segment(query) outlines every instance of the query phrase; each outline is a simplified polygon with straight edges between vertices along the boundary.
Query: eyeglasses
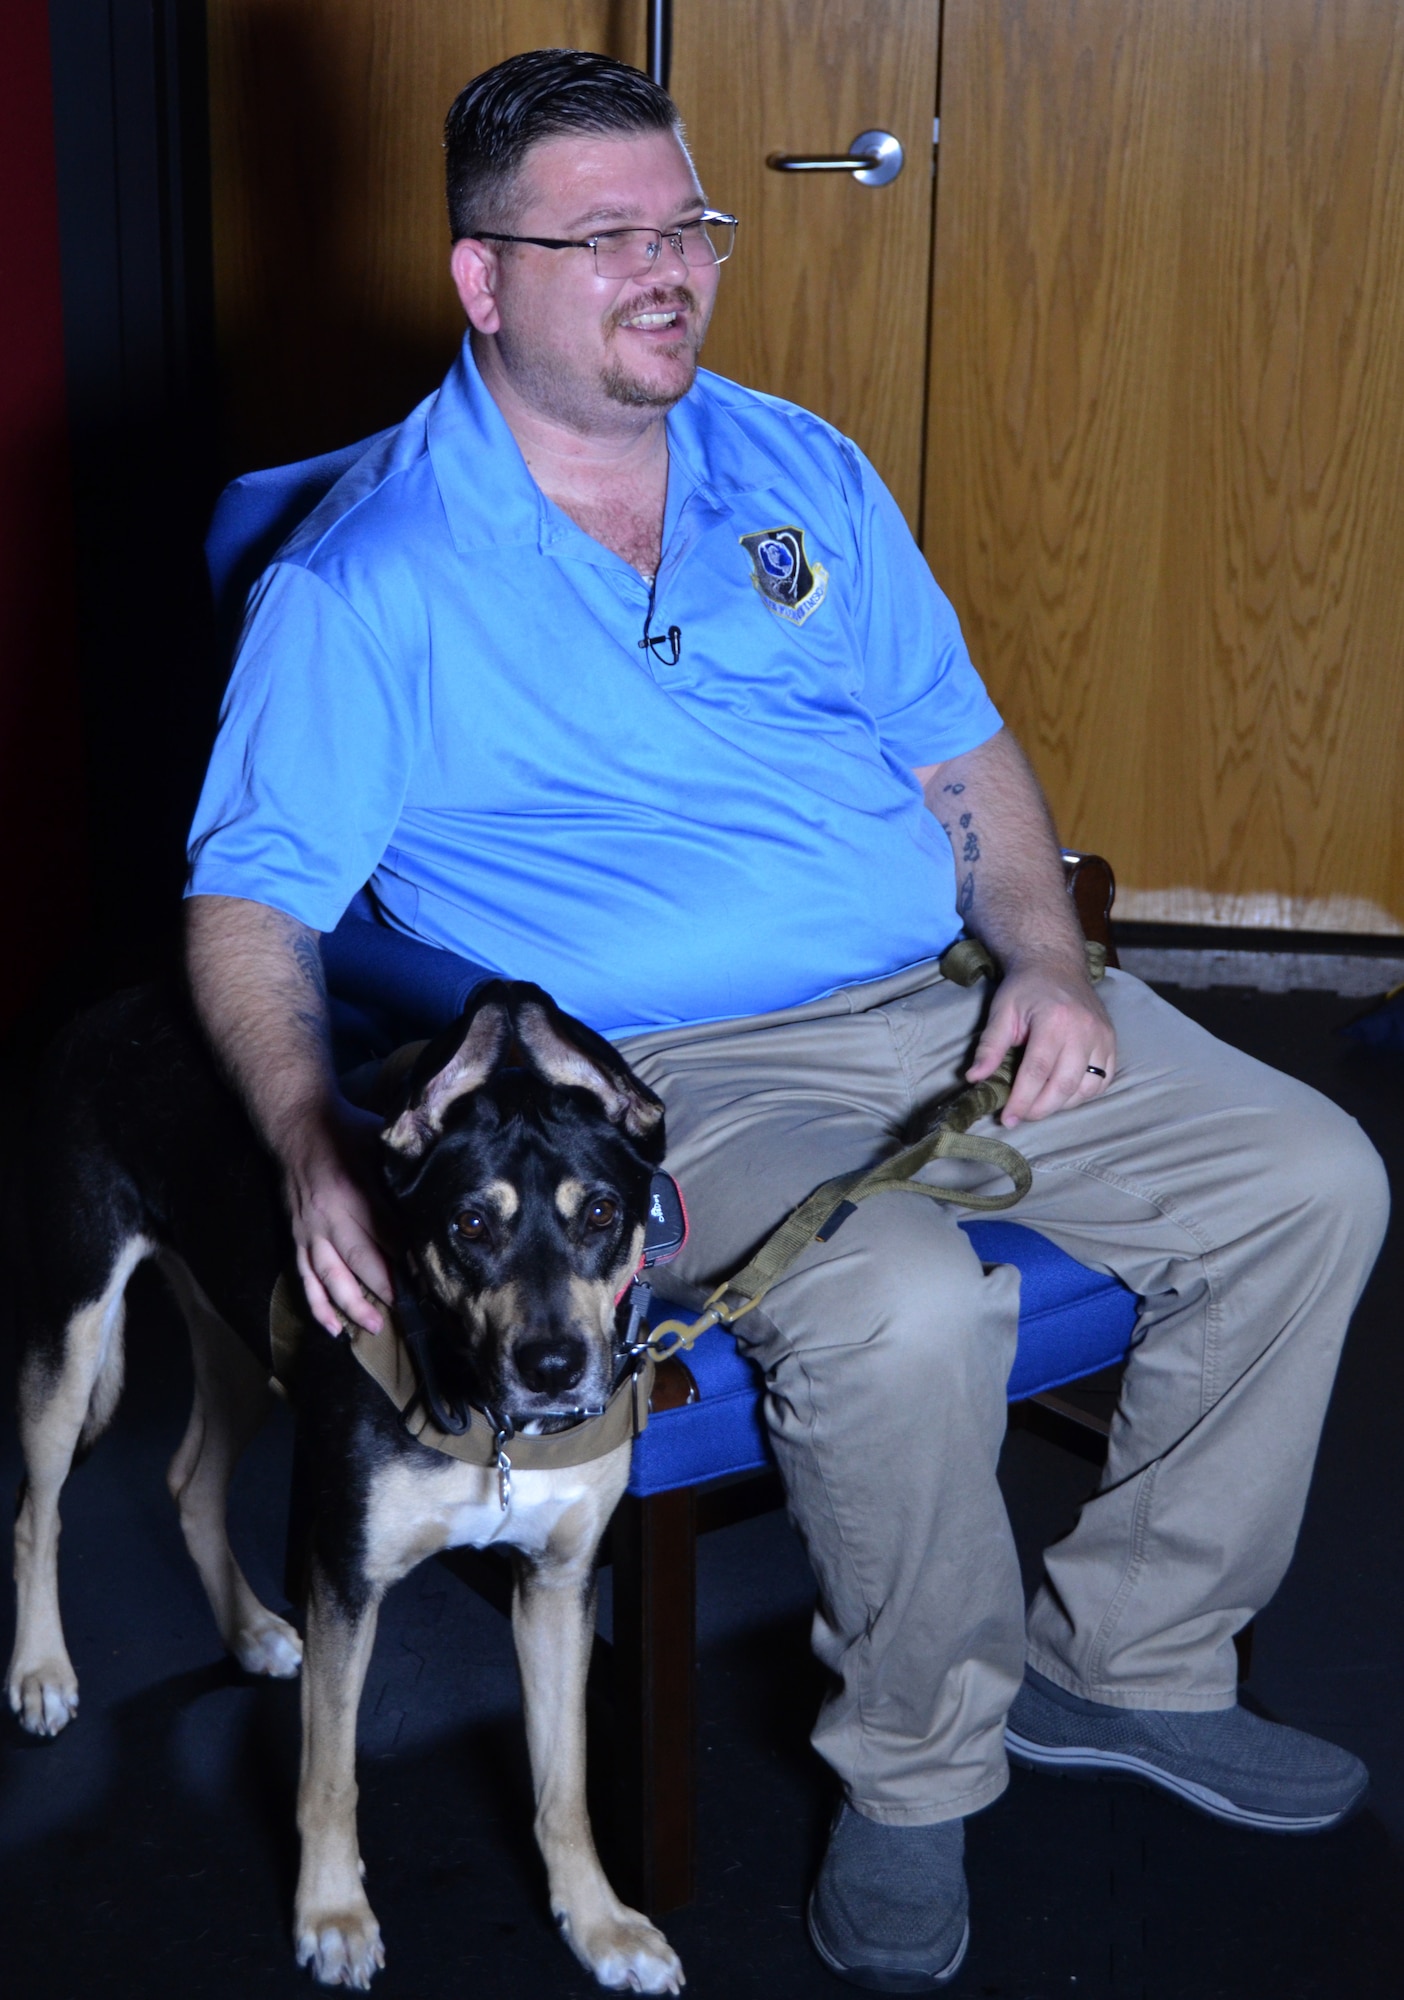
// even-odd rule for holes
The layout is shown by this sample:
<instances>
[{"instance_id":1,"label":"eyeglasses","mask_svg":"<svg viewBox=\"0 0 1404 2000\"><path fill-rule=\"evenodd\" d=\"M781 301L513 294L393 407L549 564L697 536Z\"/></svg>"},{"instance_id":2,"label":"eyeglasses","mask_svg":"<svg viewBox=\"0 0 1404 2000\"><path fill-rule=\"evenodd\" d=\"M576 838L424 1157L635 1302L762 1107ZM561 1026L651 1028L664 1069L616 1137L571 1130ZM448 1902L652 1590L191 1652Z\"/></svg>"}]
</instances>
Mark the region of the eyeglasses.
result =
<instances>
[{"instance_id":1,"label":"eyeglasses","mask_svg":"<svg viewBox=\"0 0 1404 2000\"><path fill-rule=\"evenodd\" d=\"M530 245L555 250L582 248L592 251L597 276L608 279L643 278L652 275L666 241L689 268L704 269L724 262L732 253L738 217L707 209L699 218L668 231L638 227L604 232L586 239L552 239L482 231L472 232L480 240Z\"/></svg>"}]
</instances>

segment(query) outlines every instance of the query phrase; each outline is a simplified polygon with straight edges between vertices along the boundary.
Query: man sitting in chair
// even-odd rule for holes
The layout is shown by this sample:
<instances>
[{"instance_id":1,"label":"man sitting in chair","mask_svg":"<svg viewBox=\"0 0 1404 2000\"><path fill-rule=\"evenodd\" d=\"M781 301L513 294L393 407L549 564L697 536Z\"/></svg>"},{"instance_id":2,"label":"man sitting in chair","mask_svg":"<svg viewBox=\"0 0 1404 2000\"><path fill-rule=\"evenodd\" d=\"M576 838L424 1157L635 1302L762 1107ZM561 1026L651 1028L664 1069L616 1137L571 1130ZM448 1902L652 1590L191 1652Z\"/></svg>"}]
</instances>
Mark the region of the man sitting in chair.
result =
<instances>
[{"instance_id":1,"label":"man sitting in chair","mask_svg":"<svg viewBox=\"0 0 1404 2000\"><path fill-rule=\"evenodd\" d=\"M191 844L188 965L204 1022L282 1168L309 1308L331 1333L345 1317L377 1330L391 1281L363 1176L363 1128L333 1078L319 942L367 880L387 923L544 988L612 1038L667 1104L671 1155L693 1222L681 1277L710 1290L820 1181L891 1154L939 1099L1023 1049L1006 1114L1034 1171L1019 1217L1144 1300L1101 1481L1027 1611L996 1474L1019 1307L1017 1271L983 1267L952 1211L893 1196L868 1201L792 1266L738 1333L764 1371L773 1448L819 1585L814 1644L835 1678L813 1738L844 1790L808 1916L823 1959L861 1985L908 1992L952 1977L968 1941L962 1822L1005 1789L1008 1752L1041 1765L1131 1773L1236 1824L1293 1831L1331 1826L1360 1801L1368 1779L1353 1755L1237 1706L1234 1635L1272 1595L1291 1556L1343 1334L1382 1237L1388 1199L1382 1166L1354 1123L1318 1095L1216 1042L1127 975L1092 988L1041 791L972 668L953 613L863 454L818 418L696 368L735 220L707 208L671 100L638 72L597 55L548 50L510 59L465 88L446 124L452 273L470 328L448 379L328 497L255 588ZM985 943L1001 971L993 999L941 978L937 959L963 928Z\"/></svg>"}]
</instances>

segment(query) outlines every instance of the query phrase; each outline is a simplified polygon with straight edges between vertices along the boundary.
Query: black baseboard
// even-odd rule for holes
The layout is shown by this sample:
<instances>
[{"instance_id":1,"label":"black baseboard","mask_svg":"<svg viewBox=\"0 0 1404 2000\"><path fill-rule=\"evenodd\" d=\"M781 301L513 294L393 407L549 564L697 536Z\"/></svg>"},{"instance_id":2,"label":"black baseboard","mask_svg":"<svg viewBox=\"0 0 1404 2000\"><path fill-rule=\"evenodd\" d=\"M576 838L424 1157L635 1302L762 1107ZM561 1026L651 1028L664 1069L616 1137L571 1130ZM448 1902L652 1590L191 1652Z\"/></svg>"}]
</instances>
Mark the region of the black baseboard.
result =
<instances>
[{"instance_id":1,"label":"black baseboard","mask_svg":"<svg viewBox=\"0 0 1404 2000\"><path fill-rule=\"evenodd\" d=\"M1113 915L1112 926L1117 946L1204 951L1247 951L1388 957L1404 956L1404 935L1342 933L1120 920Z\"/></svg>"}]
</instances>

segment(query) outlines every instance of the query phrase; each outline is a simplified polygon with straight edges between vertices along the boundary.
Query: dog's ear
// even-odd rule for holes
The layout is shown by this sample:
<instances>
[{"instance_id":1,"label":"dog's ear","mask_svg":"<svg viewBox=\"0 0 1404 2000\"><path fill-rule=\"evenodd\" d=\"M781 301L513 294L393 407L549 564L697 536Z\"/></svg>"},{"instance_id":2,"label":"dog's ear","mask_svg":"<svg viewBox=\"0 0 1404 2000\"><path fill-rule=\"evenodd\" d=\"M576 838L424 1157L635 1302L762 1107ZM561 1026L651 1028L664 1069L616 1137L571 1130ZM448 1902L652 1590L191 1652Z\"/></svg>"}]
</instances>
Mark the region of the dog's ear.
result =
<instances>
[{"instance_id":1,"label":"dog's ear","mask_svg":"<svg viewBox=\"0 0 1404 2000\"><path fill-rule=\"evenodd\" d=\"M417 1158L441 1132L445 1113L455 1100L480 1088L498 1065L513 1029L502 981L494 980L479 990L463 1021L429 1043L418 1060L410 1081L408 1106L383 1134L384 1144L406 1157Z\"/></svg>"},{"instance_id":2,"label":"dog's ear","mask_svg":"<svg viewBox=\"0 0 1404 2000\"><path fill-rule=\"evenodd\" d=\"M518 982L512 990L512 1014L517 1044L530 1067L548 1083L586 1089L600 1101L609 1119L638 1141L648 1155L662 1152L664 1107L661 1101L634 1073L610 1043L592 1029L560 1010L542 988Z\"/></svg>"}]
</instances>

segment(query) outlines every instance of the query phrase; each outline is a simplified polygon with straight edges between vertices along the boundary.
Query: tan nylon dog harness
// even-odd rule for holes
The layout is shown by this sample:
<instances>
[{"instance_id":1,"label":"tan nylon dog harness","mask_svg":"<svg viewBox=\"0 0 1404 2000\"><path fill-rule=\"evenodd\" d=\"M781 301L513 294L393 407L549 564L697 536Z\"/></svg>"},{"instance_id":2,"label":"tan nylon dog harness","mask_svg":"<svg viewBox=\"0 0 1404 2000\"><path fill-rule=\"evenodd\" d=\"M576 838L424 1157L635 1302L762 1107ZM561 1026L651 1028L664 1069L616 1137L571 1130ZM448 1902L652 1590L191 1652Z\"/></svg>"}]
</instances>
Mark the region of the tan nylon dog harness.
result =
<instances>
[{"instance_id":1,"label":"tan nylon dog harness","mask_svg":"<svg viewBox=\"0 0 1404 2000\"><path fill-rule=\"evenodd\" d=\"M470 1407L468 1426L460 1433L447 1432L435 1423L424 1404L407 1344L391 1310L382 1307L386 1321L379 1335L358 1328L344 1333L357 1360L399 1411L407 1432L424 1446L465 1463L497 1470L502 1507L509 1505L513 1470L550 1470L581 1465L602 1457L646 1428L654 1375L653 1357L646 1355L616 1388L602 1412L547 1435L506 1437L477 1407ZM280 1275L270 1302L270 1335L275 1383L285 1392L294 1378L297 1350L309 1327L301 1285L295 1271Z\"/></svg>"}]
</instances>

